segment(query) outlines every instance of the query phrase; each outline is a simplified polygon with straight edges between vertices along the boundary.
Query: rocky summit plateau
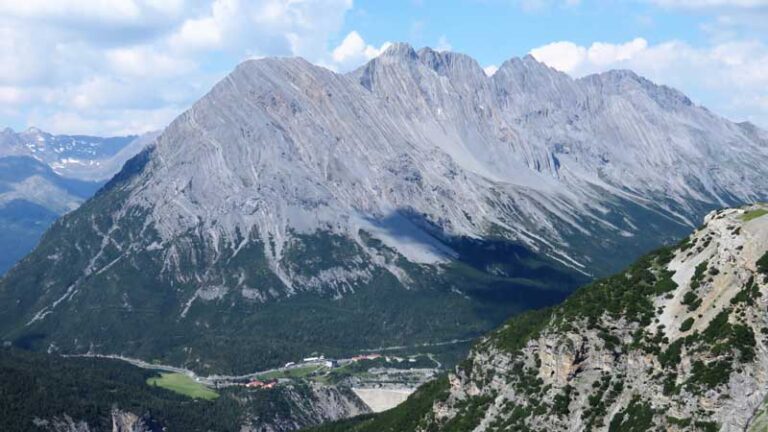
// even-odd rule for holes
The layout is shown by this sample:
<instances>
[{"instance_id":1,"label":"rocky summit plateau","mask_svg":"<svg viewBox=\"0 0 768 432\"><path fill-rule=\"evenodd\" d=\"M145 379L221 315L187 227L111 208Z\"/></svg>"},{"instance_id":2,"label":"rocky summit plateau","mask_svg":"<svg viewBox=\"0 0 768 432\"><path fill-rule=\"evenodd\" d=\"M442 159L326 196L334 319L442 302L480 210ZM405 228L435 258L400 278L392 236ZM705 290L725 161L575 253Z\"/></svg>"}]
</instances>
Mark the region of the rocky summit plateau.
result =
<instances>
[{"instance_id":1,"label":"rocky summit plateau","mask_svg":"<svg viewBox=\"0 0 768 432\"><path fill-rule=\"evenodd\" d=\"M246 372L318 353L335 356L372 348L437 342L475 337L523 310L552 305L588 279L616 271L650 249L680 239L711 209L764 200L768 197L768 133L750 124L730 122L697 105L676 90L653 83L628 71L612 71L575 80L528 57L511 59L490 76L469 56L396 44L361 68L342 75L297 58L268 58L244 62L168 126L150 146L134 158L91 199L53 224L33 251L0 280L0 338L17 346L50 352L118 354L209 372Z\"/></svg>"}]
</instances>

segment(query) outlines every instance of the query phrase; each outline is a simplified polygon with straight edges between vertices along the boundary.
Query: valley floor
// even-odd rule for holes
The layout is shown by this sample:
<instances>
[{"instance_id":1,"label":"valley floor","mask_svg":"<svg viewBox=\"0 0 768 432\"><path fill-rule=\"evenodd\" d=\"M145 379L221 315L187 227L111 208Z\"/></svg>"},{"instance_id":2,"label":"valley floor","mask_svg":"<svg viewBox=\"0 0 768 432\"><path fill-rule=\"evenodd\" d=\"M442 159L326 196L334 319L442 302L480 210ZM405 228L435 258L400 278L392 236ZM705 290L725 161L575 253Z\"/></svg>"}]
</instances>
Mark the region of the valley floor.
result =
<instances>
[{"instance_id":1,"label":"valley floor","mask_svg":"<svg viewBox=\"0 0 768 432\"><path fill-rule=\"evenodd\" d=\"M147 380L148 385L162 387L191 398L213 399L218 396L217 390L233 387L258 388L277 386L310 385L351 390L372 412L380 412L393 408L403 402L421 385L430 380L455 363L451 351L457 349L461 351L470 344L472 340L453 340L413 346L394 346L362 350L359 355L346 358L332 359L321 356L295 360L282 367L238 375L214 375L202 376L189 369L123 356L91 354L66 356L67 357L118 360L142 369L161 372L159 377L154 377Z\"/></svg>"}]
</instances>

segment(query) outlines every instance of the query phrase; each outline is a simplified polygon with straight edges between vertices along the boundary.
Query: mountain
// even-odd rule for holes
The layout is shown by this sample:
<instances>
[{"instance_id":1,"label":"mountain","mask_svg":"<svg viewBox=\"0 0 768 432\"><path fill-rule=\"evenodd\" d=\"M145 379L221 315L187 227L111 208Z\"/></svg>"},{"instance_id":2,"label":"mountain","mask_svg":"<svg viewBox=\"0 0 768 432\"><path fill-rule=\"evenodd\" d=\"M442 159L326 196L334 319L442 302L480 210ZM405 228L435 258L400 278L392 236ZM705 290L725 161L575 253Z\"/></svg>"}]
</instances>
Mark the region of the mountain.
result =
<instances>
[{"instance_id":1,"label":"mountain","mask_svg":"<svg viewBox=\"0 0 768 432\"><path fill-rule=\"evenodd\" d=\"M617 275L597 281L577 291L560 306L519 315L476 344L467 360L453 373L420 389L403 405L378 416L364 417L319 429L323 431L493 431L510 430L533 431L764 431L768 420L768 323L765 318L768 295L768 204L711 212L704 225L677 245L651 253Z\"/></svg>"},{"instance_id":2,"label":"mountain","mask_svg":"<svg viewBox=\"0 0 768 432\"><path fill-rule=\"evenodd\" d=\"M159 132L150 132L145 134L113 137L100 137L81 135L54 135L33 127L21 132L16 132L8 127L0 133L0 157L17 156L30 157L50 167L57 174L63 177L85 181L104 182L108 180L118 172L126 161L138 153L157 136Z\"/></svg>"},{"instance_id":3,"label":"mountain","mask_svg":"<svg viewBox=\"0 0 768 432\"><path fill-rule=\"evenodd\" d=\"M26 131L19 133L6 129L0 133L0 275L33 249L42 234L58 216L73 210L90 197L112 176L120 170L125 161L139 152L157 134L150 134L140 137L135 136L108 138L80 136L52 135L31 127Z\"/></svg>"},{"instance_id":4,"label":"mountain","mask_svg":"<svg viewBox=\"0 0 768 432\"><path fill-rule=\"evenodd\" d=\"M0 272L4 272L34 248L43 232L49 227L58 216L74 209L100 187L102 183L68 179L64 178L55 173L50 167L32 158L21 156L7 156L0 159Z\"/></svg>"},{"instance_id":5,"label":"mountain","mask_svg":"<svg viewBox=\"0 0 768 432\"><path fill-rule=\"evenodd\" d=\"M609 273L650 249L684 236L709 209L763 199L768 192L768 134L750 124L735 124L695 105L680 93L621 70L574 80L528 57L506 61L491 78L468 56L397 44L355 72L340 75L297 58L247 60L170 125L151 146L130 161L95 197L54 223L35 250L0 281L0 336L21 346L52 351L111 353L156 360L205 372L246 371L279 364L317 352L337 356L364 348L440 342L479 336L516 312L557 303L591 276Z\"/></svg>"}]
</instances>

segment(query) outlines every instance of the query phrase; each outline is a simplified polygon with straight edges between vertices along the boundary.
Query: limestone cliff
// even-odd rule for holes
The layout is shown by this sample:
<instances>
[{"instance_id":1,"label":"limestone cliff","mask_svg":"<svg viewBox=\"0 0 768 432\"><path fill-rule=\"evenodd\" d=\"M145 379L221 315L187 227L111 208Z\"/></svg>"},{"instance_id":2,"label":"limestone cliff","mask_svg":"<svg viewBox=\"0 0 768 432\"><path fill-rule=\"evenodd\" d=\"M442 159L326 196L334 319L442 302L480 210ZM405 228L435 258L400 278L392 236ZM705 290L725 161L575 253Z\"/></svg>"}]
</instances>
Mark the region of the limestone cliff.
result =
<instances>
[{"instance_id":1,"label":"limestone cliff","mask_svg":"<svg viewBox=\"0 0 768 432\"><path fill-rule=\"evenodd\" d=\"M430 421L447 429L462 424L461 430L608 431L672 430L741 431L749 428L768 392L768 253L768 205L710 212L701 228L677 246L647 256L626 271L583 288L562 305L550 311L538 312L515 319L480 343L468 359L450 379L450 394L434 405Z\"/></svg>"}]
</instances>

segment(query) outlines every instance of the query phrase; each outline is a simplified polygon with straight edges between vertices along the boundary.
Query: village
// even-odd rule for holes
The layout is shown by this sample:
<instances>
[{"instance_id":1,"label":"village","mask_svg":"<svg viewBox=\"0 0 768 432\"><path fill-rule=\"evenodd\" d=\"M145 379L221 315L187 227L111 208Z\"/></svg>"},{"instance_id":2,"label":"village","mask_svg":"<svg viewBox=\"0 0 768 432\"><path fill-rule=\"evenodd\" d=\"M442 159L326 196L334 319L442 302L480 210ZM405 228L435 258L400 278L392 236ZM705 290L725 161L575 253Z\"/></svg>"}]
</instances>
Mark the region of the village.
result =
<instances>
[{"instance_id":1,"label":"village","mask_svg":"<svg viewBox=\"0 0 768 432\"><path fill-rule=\"evenodd\" d=\"M318 354L295 361L285 363L282 367L241 375L219 375L201 376L188 369L117 355L101 355L97 354L71 355L71 357L95 357L121 360L142 368L157 371L161 377L148 378L148 384L160 386L193 397L216 397L221 389L239 387L247 391L273 391L282 386L288 387L303 383L315 386L333 386L349 388L376 413L393 407L405 400L417 387L435 377L443 367L438 355L424 350L428 348L436 348L468 342L461 340L421 345L417 347L385 347L384 351L402 351L400 355L384 354L370 350L348 358L337 359Z\"/></svg>"},{"instance_id":2,"label":"village","mask_svg":"<svg viewBox=\"0 0 768 432\"><path fill-rule=\"evenodd\" d=\"M404 366L418 362L417 357L409 357L385 356L375 353L362 354L346 359L339 359L327 358L323 355L305 358L295 362L288 362L281 368L254 374L244 377L237 377L233 379L218 379L218 377L208 377L209 384L216 388L237 385L252 389L271 389L282 383L303 379L311 379L315 378L322 381L336 370L343 370L351 365L368 362L367 367L358 368L358 372L367 371L378 366L379 370L387 369L386 366L390 364L396 364ZM205 380L198 378L199 383ZM379 363L372 363L378 359Z\"/></svg>"},{"instance_id":3,"label":"village","mask_svg":"<svg viewBox=\"0 0 768 432\"><path fill-rule=\"evenodd\" d=\"M316 372L322 370L328 371L346 364L354 363L365 360L375 360L383 357L381 354L366 354L353 357L349 359L339 360L328 358L322 355L315 357L308 357L296 362L287 362L284 367L277 370L285 372L286 378L256 379L252 379L245 382L238 382L237 385L242 385L247 388L256 389L271 389L278 385L281 381L291 381L292 379L287 377L291 375L291 371L303 370L305 368L314 368ZM271 371L263 375L274 375L276 371ZM300 376L305 374L296 374ZM222 383L216 383L220 386Z\"/></svg>"}]
</instances>

